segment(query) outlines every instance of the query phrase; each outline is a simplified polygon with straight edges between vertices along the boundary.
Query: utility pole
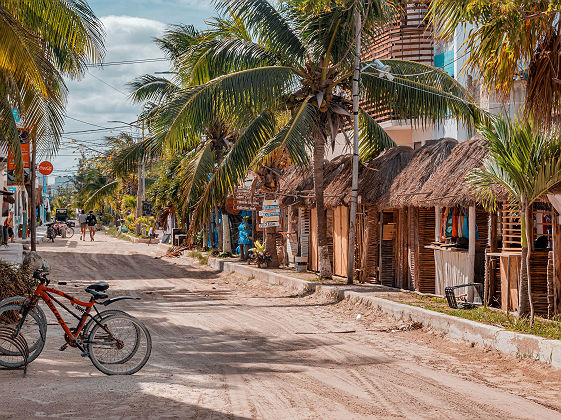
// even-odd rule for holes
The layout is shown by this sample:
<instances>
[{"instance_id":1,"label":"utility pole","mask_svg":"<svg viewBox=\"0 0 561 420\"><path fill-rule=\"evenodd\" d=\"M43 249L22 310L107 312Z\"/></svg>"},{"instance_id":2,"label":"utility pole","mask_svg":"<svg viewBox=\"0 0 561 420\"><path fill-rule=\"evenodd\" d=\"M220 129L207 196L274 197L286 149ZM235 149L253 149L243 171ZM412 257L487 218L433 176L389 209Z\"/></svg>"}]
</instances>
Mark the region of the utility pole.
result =
<instances>
[{"instance_id":1,"label":"utility pole","mask_svg":"<svg viewBox=\"0 0 561 420\"><path fill-rule=\"evenodd\" d=\"M355 9L354 14L356 37L354 72L352 82L352 91L354 134L353 138L352 177L350 209L349 239L348 242L348 257L347 284L352 284L354 277L354 256L356 237L356 226L357 208L358 188L359 142L359 88L361 55L361 30L362 24L359 10Z\"/></svg>"},{"instance_id":2,"label":"utility pole","mask_svg":"<svg viewBox=\"0 0 561 420\"><path fill-rule=\"evenodd\" d=\"M30 209L29 213L31 229L30 235L31 247L30 246L31 251L36 251L36 230L37 226L36 207L36 192L35 188L36 172L36 139L30 139L31 147L30 179L30 189L31 193L30 200Z\"/></svg>"}]
</instances>

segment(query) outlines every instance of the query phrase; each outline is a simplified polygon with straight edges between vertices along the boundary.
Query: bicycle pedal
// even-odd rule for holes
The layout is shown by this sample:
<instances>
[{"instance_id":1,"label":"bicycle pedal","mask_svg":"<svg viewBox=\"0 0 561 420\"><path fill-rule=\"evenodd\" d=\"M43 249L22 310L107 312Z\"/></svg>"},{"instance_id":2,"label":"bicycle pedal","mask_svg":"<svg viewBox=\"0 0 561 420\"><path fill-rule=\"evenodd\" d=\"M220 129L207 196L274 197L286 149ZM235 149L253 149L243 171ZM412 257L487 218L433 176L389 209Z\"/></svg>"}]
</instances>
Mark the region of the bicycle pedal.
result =
<instances>
[{"instance_id":1,"label":"bicycle pedal","mask_svg":"<svg viewBox=\"0 0 561 420\"><path fill-rule=\"evenodd\" d=\"M68 345L66 342L64 345L62 345L59 349L59 351L63 351L67 349Z\"/></svg>"}]
</instances>

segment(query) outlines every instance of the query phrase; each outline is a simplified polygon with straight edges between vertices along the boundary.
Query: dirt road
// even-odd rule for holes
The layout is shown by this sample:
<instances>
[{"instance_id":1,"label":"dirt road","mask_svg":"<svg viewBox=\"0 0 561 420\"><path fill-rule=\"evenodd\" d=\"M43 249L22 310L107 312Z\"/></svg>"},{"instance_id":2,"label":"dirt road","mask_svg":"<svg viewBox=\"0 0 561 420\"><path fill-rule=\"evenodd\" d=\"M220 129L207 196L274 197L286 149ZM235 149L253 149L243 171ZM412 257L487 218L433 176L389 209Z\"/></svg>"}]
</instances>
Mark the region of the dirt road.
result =
<instances>
[{"instance_id":1,"label":"dirt road","mask_svg":"<svg viewBox=\"0 0 561 420\"><path fill-rule=\"evenodd\" d=\"M101 374L77 350L57 351L63 341L59 328L51 318L46 348L40 358L30 365L27 378L19 371L0 370L0 418L26 418L47 416L93 418L174 418L221 419L267 418L271 419L434 418L533 418L546 419L561 418L561 372L541 363L504 356L499 353L452 342L423 330L400 332L381 331L401 325L379 313L341 303L328 302L316 296L296 297L286 290L236 275L222 274L183 259L157 260L152 257L162 253L157 247L130 243L99 235L96 243L57 239L55 244L41 245L40 252L52 265L52 280L72 281L65 289L84 297L84 285L96 280L107 280L111 284L110 295L133 294L143 297L142 302L120 306L145 321L152 334L153 352L148 366L131 377L108 377Z\"/></svg>"}]
</instances>

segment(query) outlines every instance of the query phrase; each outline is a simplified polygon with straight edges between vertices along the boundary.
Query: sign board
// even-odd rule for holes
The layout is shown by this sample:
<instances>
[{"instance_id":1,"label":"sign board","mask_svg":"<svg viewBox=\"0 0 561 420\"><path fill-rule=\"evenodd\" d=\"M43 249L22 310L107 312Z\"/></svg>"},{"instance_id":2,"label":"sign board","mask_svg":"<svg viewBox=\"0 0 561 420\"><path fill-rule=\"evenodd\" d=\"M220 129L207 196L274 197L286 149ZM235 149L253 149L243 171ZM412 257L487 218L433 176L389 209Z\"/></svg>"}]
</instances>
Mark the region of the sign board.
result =
<instances>
[{"instance_id":1,"label":"sign board","mask_svg":"<svg viewBox=\"0 0 561 420\"><path fill-rule=\"evenodd\" d=\"M16 123L19 123L21 119L20 113L17 109L13 108L12 107L12 112L14 119Z\"/></svg>"},{"instance_id":2,"label":"sign board","mask_svg":"<svg viewBox=\"0 0 561 420\"><path fill-rule=\"evenodd\" d=\"M144 217L153 215L152 214L152 203L149 201L143 201L142 204L142 214Z\"/></svg>"},{"instance_id":3,"label":"sign board","mask_svg":"<svg viewBox=\"0 0 561 420\"><path fill-rule=\"evenodd\" d=\"M278 210L265 210L259 211L259 216L269 217L274 216L281 216L280 209Z\"/></svg>"},{"instance_id":4,"label":"sign board","mask_svg":"<svg viewBox=\"0 0 561 420\"><path fill-rule=\"evenodd\" d=\"M23 159L24 168L29 168L30 166L30 144L28 143L22 143L21 145L22 161ZM8 171L13 171L15 168L15 156L10 152L8 155L8 163L7 167Z\"/></svg>"},{"instance_id":5,"label":"sign board","mask_svg":"<svg viewBox=\"0 0 561 420\"><path fill-rule=\"evenodd\" d=\"M248 188L237 188L234 193L234 204L233 206L235 210L239 210L256 211L260 206L260 202L256 197L252 197L252 191Z\"/></svg>"},{"instance_id":6,"label":"sign board","mask_svg":"<svg viewBox=\"0 0 561 420\"><path fill-rule=\"evenodd\" d=\"M267 222L279 222L280 220L280 216L266 216L262 218L262 222L266 223Z\"/></svg>"},{"instance_id":7,"label":"sign board","mask_svg":"<svg viewBox=\"0 0 561 420\"><path fill-rule=\"evenodd\" d=\"M42 175L46 176L50 175L53 171L53 166L50 162L46 161L44 161L39 164L39 171Z\"/></svg>"},{"instance_id":8,"label":"sign board","mask_svg":"<svg viewBox=\"0 0 561 420\"><path fill-rule=\"evenodd\" d=\"M265 222L267 223L263 223L259 224L260 229L261 228L276 227L280 227L280 223L278 222Z\"/></svg>"},{"instance_id":9,"label":"sign board","mask_svg":"<svg viewBox=\"0 0 561 420\"><path fill-rule=\"evenodd\" d=\"M263 200L263 206L264 208L268 206L274 206L278 207L279 205L279 201L277 200Z\"/></svg>"}]
</instances>

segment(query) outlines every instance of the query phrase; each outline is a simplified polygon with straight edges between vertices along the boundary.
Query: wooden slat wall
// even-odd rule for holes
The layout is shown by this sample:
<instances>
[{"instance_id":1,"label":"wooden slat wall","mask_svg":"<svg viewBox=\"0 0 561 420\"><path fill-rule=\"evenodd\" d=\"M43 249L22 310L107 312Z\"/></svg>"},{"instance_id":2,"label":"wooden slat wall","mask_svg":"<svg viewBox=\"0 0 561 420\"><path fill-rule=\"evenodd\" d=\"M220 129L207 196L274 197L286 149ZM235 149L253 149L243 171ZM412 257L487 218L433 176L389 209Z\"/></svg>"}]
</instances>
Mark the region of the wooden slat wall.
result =
<instances>
[{"instance_id":1,"label":"wooden slat wall","mask_svg":"<svg viewBox=\"0 0 561 420\"><path fill-rule=\"evenodd\" d=\"M349 216L349 209L345 206L339 206L333 210L333 271L335 275L346 277L347 276L348 254L348 238Z\"/></svg>"},{"instance_id":2,"label":"wooden slat wall","mask_svg":"<svg viewBox=\"0 0 561 420\"><path fill-rule=\"evenodd\" d=\"M425 293L435 293L435 263L433 250L424 247L429 245L434 241L435 231L435 213L434 208L417 208L418 216L418 247L419 251L418 268L418 291Z\"/></svg>"},{"instance_id":3,"label":"wooden slat wall","mask_svg":"<svg viewBox=\"0 0 561 420\"><path fill-rule=\"evenodd\" d=\"M549 252L547 251L533 251L531 255L530 264L530 268L532 275L531 285L532 289L532 294L534 302L535 313L541 315L547 316L548 297L547 294L547 271Z\"/></svg>"},{"instance_id":4,"label":"wooden slat wall","mask_svg":"<svg viewBox=\"0 0 561 420\"><path fill-rule=\"evenodd\" d=\"M378 210L372 206L367 209L366 220L366 233L364 241L365 245L363 251L361 263L361 271L362 281L376 282L378 279L378 247L379 225Z\"/></svg>"},{"instance_id":5,"label":"wooden slat wall","mask_svg":"<svg viewBox=\"0 0 561 420\"><path fill-rule=\"evenodd\" d=\"M318 249L317 226L317 211L314 207L310 212L310 229L309 252L309 257L308 266L311 271L319 271L319 260Z\"/></svg>"}]
</instances>

